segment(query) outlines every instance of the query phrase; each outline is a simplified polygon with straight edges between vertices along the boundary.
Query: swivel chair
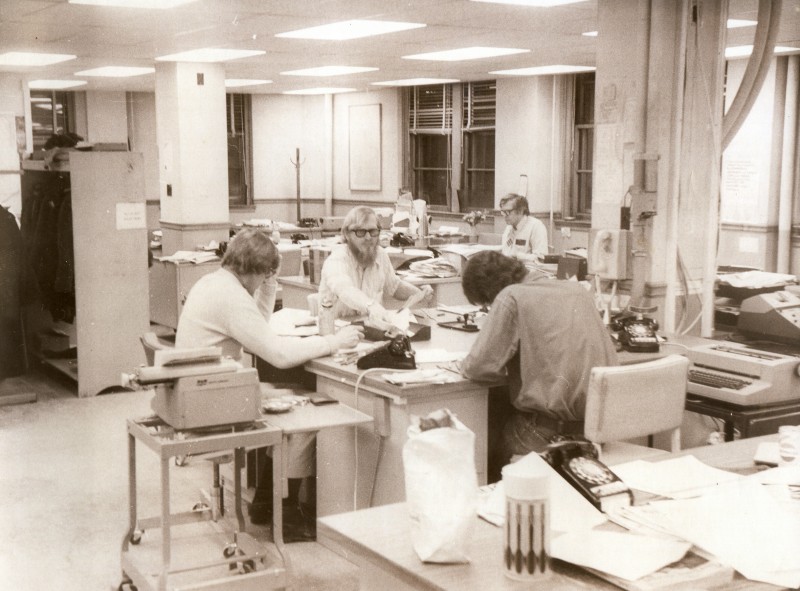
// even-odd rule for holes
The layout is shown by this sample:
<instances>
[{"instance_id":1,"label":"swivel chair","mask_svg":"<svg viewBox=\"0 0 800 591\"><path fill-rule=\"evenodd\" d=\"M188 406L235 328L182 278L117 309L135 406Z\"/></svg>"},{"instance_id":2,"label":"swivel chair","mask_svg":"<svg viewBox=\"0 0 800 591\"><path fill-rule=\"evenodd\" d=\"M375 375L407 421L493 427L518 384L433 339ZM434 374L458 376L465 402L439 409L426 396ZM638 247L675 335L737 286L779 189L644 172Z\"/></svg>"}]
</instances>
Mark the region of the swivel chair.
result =
<instances>
[{"instance_id":1,"label":"swivel chair","mask_svg":"<svg viewBox=\"0 0 800 591\"><path fill-rule=\"evenodd\" d=\"M584 432L586 438L600 446L600 460L609 465L660 454L662 451L622 441L669 431L671 452L680 451L680 428L683 418L686 394L689 359L679 355L670 355L663 358L629 365L608 367L595 367L591 371L586 404Z\"/></svg>"}]
</instances>

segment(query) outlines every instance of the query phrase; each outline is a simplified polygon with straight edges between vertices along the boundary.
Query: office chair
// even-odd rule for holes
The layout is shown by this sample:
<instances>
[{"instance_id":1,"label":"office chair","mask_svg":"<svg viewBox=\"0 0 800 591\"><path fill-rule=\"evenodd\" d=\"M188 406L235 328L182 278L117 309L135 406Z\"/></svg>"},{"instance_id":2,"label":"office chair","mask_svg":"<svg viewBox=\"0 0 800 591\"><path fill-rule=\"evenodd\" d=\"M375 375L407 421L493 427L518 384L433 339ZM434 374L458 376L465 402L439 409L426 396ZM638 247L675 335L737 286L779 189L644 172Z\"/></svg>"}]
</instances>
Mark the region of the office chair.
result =
<instances>
[{"instance_id":1,"label":"office chair","mask_svg":"<svg viewBox=\"0 0 800 591\"><path fill-rule=\"evenodd\" d=\"M667 431L671 432L671 452L680 451L680 428L683 417L686 395L689 360L685 357L673 354L656 360L628 365L608 367L595 367L591 371L586 404L584 432L587 439L600 445L602 461L608 465L660 454L662 451L623 441Z\"/></svg>"}]
</instances>

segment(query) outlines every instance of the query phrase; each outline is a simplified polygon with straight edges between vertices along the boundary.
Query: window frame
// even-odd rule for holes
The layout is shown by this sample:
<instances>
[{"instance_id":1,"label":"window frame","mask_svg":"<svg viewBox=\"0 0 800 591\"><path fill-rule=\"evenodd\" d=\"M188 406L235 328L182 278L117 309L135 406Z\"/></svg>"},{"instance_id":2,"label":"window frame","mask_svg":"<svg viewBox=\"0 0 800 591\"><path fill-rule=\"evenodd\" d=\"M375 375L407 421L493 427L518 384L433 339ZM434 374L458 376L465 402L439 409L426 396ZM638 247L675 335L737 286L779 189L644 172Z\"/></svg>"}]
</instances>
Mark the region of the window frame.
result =
<instances>
[{"instance_id":1,"label":"window frame","mask_svg":"<svg viewBox=\"0 0 800 591\"><path fill-rule=\"evenodd\" d=\"M251 207L253 203L252 187L253 183L252 156L252 95L243 93L226 93L226 140L228 160L228 202L231 209ZM231 173L232 170L241 170L238 183ZM239 166L232 169L232 161ZM237 107L241 117L237 117ZM236 105L237 100L241 103Z\"/></svg>"},{"instance_id":2,"label":"window frame","mask_svg":"<svg viewBox=\"0 0 800 591\"><path fill-rule=\"evenodd\" d=\"M44 148L45 143L53 134L60 133L75 132L75 96L73 91L44 90L30 90L29 99L31 106L31 119L33 150L36 151ZM49 99L51 107L50 127L44 128L41 132L36 131L37 123L34 116L36 104L41 99ZM63 121L63 127L57 109L52 107L59 104Z\"/></svg>"},{"instance_id":3,"label":"window frame","mask_svg":"<svg viewBox=\"0 0 800 591\"><path fill-rule=\"evenodd\" d=\"M591 220L593 189L592 183L595 133L594 103L595 79L594 72L573 74L568 110L571 115L570 143L568 149L568 173L569 179L567 196L563 205L563 216L583 220Z\"/></svg>"}]
</instances>

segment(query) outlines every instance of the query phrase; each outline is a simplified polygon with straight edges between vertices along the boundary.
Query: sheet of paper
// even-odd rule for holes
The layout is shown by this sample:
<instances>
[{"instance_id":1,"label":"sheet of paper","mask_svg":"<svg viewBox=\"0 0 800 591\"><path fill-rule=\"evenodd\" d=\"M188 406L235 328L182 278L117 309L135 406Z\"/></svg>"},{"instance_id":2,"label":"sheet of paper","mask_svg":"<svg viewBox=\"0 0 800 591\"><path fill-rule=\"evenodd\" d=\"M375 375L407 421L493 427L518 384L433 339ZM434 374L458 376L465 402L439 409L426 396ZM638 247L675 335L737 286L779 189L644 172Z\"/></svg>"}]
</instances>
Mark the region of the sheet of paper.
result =
<instances>
[{"instance_id":1,"label":"sheet of paper","mask_svg":"<svg viewBox=\"0 0 800 591\"><path fill-rule=\"evenodd\" d=\"M416 351L415 358L417 363L443 363L461 360L467 355L467 351L450 351L438 348L432 349L423 349Z\"/></svg>"},{"instance_id":2,"label":"sheet of paper","mask_svg":"<svg viewBox=\"0 0 800 591\"><path fill-rule=\"evenodd\" d=\"M743 478L740 475L710 467L690 455L660 462L650 462L639 460L613 466L613 472L631 488L661 496L673 498L679 498L698 495L709 489L722 483L729 482Z\"/></svg>"},{"instance_id":3,"label":"sheet of paper","mask_svg":"<svg viewBox=\"0 0 800 591\"><path fill-rule=\"evenodd\" d=\"M319 334L319 332L315 317L311 316L308 310L288 308L284 308L271 314L270 325L280 336L309 336Z\"/></svg>"},{"instance_id":4,"label":"sheet of paper","mask_svg":"<svg viewBox=\"0 0 800 591\"><path fill-rule=\"evenodd\" d=\"M633 581L655 572L668 565L681 559L691 547L689 543L628 533L597 530L564 533L551 540L551 556L570 563L602 571L623 579Z\"/></svg>"}]
</instances>

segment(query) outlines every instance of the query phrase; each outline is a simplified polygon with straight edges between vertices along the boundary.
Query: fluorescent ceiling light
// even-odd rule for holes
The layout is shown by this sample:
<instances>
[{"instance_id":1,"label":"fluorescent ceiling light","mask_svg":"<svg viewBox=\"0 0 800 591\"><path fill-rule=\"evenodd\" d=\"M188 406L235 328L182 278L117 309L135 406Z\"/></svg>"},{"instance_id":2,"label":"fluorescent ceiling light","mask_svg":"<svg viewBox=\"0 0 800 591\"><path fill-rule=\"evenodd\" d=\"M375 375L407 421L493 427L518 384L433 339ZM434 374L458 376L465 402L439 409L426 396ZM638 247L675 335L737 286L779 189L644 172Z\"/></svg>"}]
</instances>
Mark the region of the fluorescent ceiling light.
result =
<instances>
[{"instance_id":1,"label":"fluorescent ceiling light","mask_svg":"<svg viewBox=\"0 0 800 591\"><path fill-rule=\"evenodd\" d=\"M225 86L230 88L233 87L239 87L261 85L273 83L271 80L251 79L225 79Z\"/></svg>"},{"instance_id":2,"label":"fluorescent ceiling light","mask_svg":"<svg viewBox=\"0 0 800 591\"><path fill-rule=\"evenodd\" d=\"M350 92L357 90L353 88L329 87L320 87L318 88L313 88L289 91L282 92L283 94L292 95L309 95L332 94Z\"/></svg>"},{"instance_id":3,"label":"fluorescent ceiling light","mask_svg":"<svg viewBox=\"0 0 800 591\"><path fill-rule=\"evenodd\" d=\"M113 77L131 77L154 73L156 68L148 67L136 67L114 66L107 66L76 72L75 75L80 76Z\"/></svg>"},{"instance_id":4,"label":"fluorescent ceiling light","mask_svg":"<svg viewBox=\"0 0 800 591\"><path fill-rule=\"evenodd\" d=\"M76 55L26 52L9 52L0 55L0 65L7 66L44 66L71 60L76 59Z\"/></svg>"},{"instance_id":5,"label":"fluorescent ceiling light","mask_svg":"<svg viewBox=\"0 0 800 591\"><path fill-rule=\"evenodd\" d=\"M167 9L197 1L195 0L69 0L69 3L76 4L121 7L157 9Z\"/></svg>"},{"instance_id":6,"label":"fluorescent ceiling light","mask_svg":"<svg viewBox=\"0 0 800 591\"><path fill-rule=\"evenodd\" d=\"M548 66L543 66L504 70L490 72L490 74L517 76L524 76L547 75L583 72L595 71L596 67L584 66L560 65L550 65Z\"/></svg>"},{"instance_id":7,"label":"fluorescent ceiling light","mask_svg":"<svg viewBox=\"0 0 800 591\"><path fill-rule=\"evenodd\" d=\"M331 40L348 40L425 27L425 24L417 23L371 20L349 20L277 34L276 37L306 39Z\"/></svg>"},{"instance_id":8,"label":"fluorescent ceiling light","mask_svg":"<svg viewBox=\"0 0 800 591\"><path fill-rule=\"evenodd\" d=\"M582 36L593 37L597 37L598 35L598 31L594 30L596 31L589 31L582 33Z\"/></svg>"},{"instance_id":9,"label":"fluorescent ceiling light","mask_svg":"<svg viewBox=\"0 0 800 591\"><path fill-rule=\"evenodd\" d=\"M264 50L246 50L215 48L201 48L158 57L154 58L158 61L191 62L214 63L266 54Z\"/></svg>"},{"instance_id":10,"label":"fluorescent ceiling light","mask_svg":"<svg viewBox=\"0 0 800 591\"><path fill-rule=\"evenodd\" d=\"M421 86L437 84L458 83L459 79L431 78L414 78L408 79L371 83L374 85L383 86Z\"/></svg>"},{"instance_id":11,"label":"fluorescent ceiling light","mask_svg":"<svg viewBox=\"0 0 800 591\"><path fill-rule=\"evenodd\" d=\"M483 47L468 47L458 49L404 56L403 59L427 60L438 61L458 61L510 55L529 52L531 50L525 49L505 48Z\"/></svg>"},{"instance_id":12,"label":"fluorescent ceiling light","mask_svg":"<svg viewBox=\"0 0 800 591\"><path fill-rule=\"evenodd\" d=\"M377 71L379 68L371 67L332 66L324 66L291 71L281 72L282 75L307 76L318 76L316 77L333 76L361 73L373 71Z\"/></svg>"},{"instance_id":13,"label":"fluorescent ceiling light","mask_svg":"<svg viewBox=\"0 0 800 591\"><path fill-rule=\"evenodd\" d=\"M745 27L753 26L757 25L757 21L741 19L727 19L727 28L729 29Z\"/></svg>"},{"instance_id":14,"label":"fluorescent ceiling light","mask_svg":"<svg viewBox=\"0 0 800 591\"><path fill-rule=\"evenodd\" d=\"M29 89L63 89L86 85L87 81L77 80L46 80L37 80L29 81L28 84Z\"/></svg>"},{"instance_id":15,"label":"fluorescent ceiling light","mask_svg":"<svg viewBox=\"0 0 800 591\"><path fill-rule=\"evenodd\" d=\"M586 0L471 0L478 2L492 3L516 5L539 7L550 7L578 3Z\"/></svg>"},{"instance_id":16,"label":"fluorescent ceiling light","mask_svg":"<svg viewBox=\"0 0 800 591\"><path fill-rule=\"evenodd\" d=\"M752 45L745 45L741 46L734 46L726 48L725 53L725 57L728 58L747 57L752 53L753 47ZM800 51L800 48L784 46L774 46L774 54L780 54Z\"/></svg>"}]
</instances>

